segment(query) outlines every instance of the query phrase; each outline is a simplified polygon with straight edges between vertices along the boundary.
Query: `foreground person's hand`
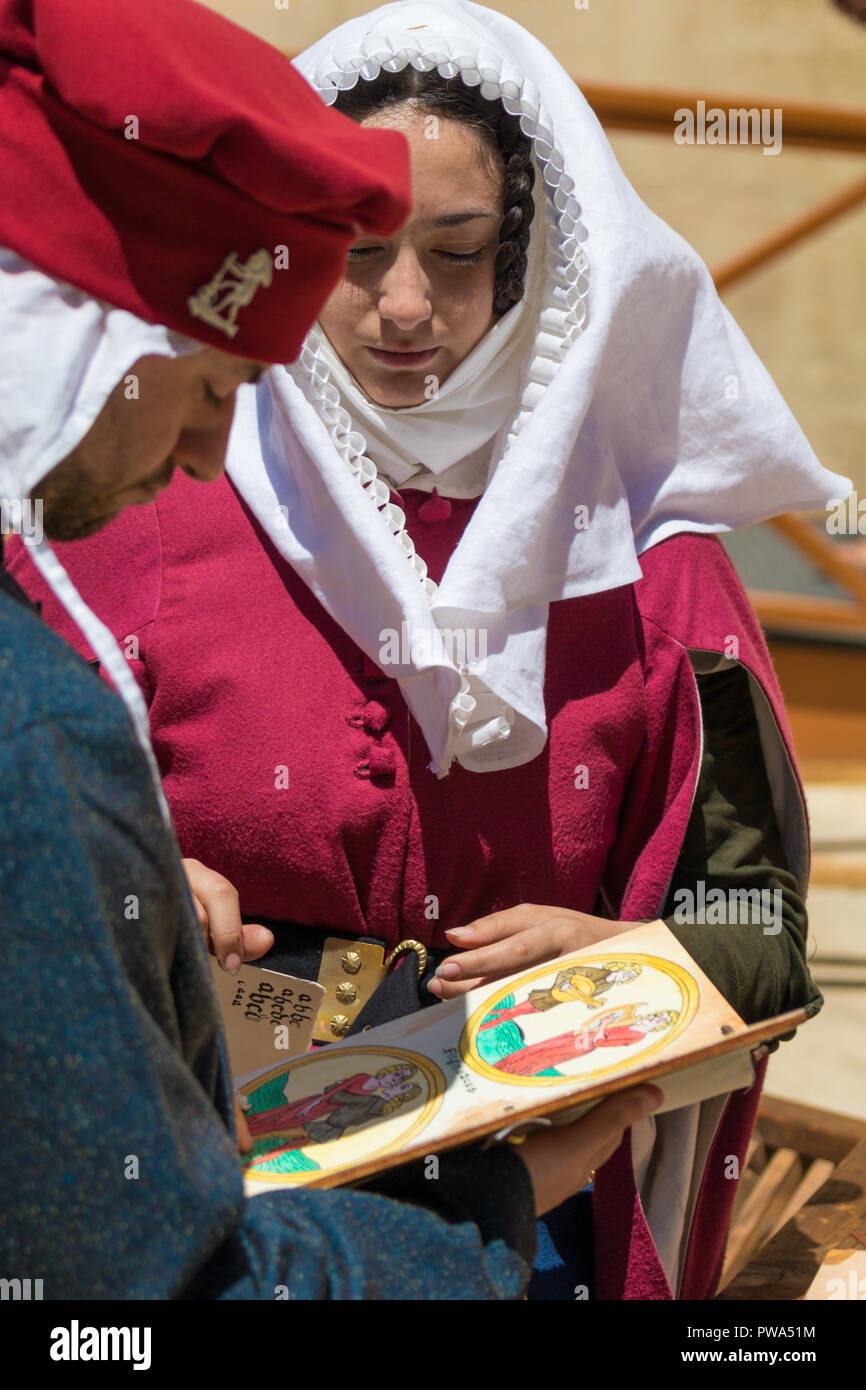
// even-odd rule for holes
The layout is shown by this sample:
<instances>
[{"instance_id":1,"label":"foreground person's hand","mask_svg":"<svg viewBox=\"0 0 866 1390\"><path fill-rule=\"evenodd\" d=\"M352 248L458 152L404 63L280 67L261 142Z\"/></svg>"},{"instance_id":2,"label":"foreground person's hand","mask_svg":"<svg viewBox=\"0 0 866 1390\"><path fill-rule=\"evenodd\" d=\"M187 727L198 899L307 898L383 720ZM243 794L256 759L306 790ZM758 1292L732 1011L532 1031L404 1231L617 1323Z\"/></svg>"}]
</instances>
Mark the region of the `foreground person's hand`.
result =
<instances>
[{"instance_id":1,"label":"foreground person's hand","mask_svg":"<svg viewBox=\"0 0 866 1390\"><path fill-rule=\"evenodd\" d=\"M230 971L236 971L243 961L257 960L272 947L274 939L271 930L257 924L243 925L241 921L238 892L227 878L194 859L183 859L182 862L190 889L197 918L202 929L209 952L217 957L221 966Z\"/></svg>"},{"instance_id":2,"label":"foreground person's hand","mask_svg":"<svg viewBox=\"0 0 866 1390\"><path fill-rule=\"evenodd\" d=\"M573 910L533 904L521 904L511 909L491 914L462 927L448 929L445 934L460 951L442 961L428 989L443 1000L451 999L479 986L571 953L634 928L638 923L614 921Z\"/></svg>"},{"instance_id":3,"label":"foreground person's hand","mask_svg":"<svg viewBox=\"0 0 866 1390\"><path fill-rule=\"evenodd\" d=\"M536 1215L540 1216L556 1207L587 1185L594 1170L603 1165L616 1151L626 1129L643 1119L663 1102L659 1087L644 1085L617 1094L603 1101L586 1115L571 1124L532 1132L516 1149L529 1171L535 1195Z\"/></svg>"}]
</instances>

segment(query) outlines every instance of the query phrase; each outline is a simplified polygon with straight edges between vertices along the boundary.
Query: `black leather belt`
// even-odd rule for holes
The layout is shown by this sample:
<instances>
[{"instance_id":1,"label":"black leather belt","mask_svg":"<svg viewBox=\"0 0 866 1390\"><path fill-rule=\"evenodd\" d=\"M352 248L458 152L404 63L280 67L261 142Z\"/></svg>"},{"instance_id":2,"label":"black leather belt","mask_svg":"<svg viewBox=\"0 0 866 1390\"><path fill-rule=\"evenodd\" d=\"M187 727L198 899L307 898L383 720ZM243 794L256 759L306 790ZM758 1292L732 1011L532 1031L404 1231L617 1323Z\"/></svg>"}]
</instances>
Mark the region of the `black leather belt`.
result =
<instances>
[{"instance_id":1,"label":"black leather belt","mask_svg":"<svg viewBox=\"0 0 866 1390\"><path fill-rule=\"evenodd\" d=\"M264 967L321 983L326 991L312 1038L319 1043L353 1035L439 1002L425 987L440 963L453 951L429 949L413 939L404 940L388 954L385 941L371 936L349 937L330 934L326 927L311 927L295 923L245 916L244 921L261 923L274 933L274 947L257 962Z\"/></svg>"}]
</instances>

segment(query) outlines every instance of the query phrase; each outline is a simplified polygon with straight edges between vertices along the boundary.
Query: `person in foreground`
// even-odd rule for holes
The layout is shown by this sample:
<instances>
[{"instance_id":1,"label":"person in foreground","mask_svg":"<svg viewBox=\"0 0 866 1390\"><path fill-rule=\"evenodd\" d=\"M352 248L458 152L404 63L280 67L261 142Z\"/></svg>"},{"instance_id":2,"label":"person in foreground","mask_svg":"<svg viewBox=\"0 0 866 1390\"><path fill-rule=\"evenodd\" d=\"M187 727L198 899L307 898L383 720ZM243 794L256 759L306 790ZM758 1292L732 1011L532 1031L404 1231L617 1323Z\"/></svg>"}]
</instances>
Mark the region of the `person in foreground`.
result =
<instances>
[{"instance_id":1,"label":"person in foreground","mask_svg":"<svg viewBox=\"0 0 866 1390\"><path fill-rule=\"evenodd\" d=\"M31 519L34 560L115 676L129 708L46 626L13 580L0 568L0 902L5 1000L0 1027L0 1082L4 1099L0 1263L4 1277L40 1279L47 1299L214 1298L508 1298L523 1294L534 1254L534 1215L563 1200L616 1148L626 1127L661 1099L654 1087L623 1094L561 1132L444 1159L438 1184L403 1170L368 1192L280 1192L245 1201L225 1047L201 932L154 767L143 704L112 652L112 640L76 593L46 539L92 534L128 505L148 501L178 469L200 483L220 476L237 386L294 355L358 231L390 236L407 215L406 156L400 136L363 132L324 107L282 57L208 12L179 0L114 4L110 31L94 0L1 0L0 5L0 142L5 199L0 216L0 486L7 518ZM130 108L139 114L141 145L126 142L123 123ZM270 936L249 932L239 949L254 958ZM174 54L195 51L199 62L192 75Z\"/></svg>"}]
</instances>

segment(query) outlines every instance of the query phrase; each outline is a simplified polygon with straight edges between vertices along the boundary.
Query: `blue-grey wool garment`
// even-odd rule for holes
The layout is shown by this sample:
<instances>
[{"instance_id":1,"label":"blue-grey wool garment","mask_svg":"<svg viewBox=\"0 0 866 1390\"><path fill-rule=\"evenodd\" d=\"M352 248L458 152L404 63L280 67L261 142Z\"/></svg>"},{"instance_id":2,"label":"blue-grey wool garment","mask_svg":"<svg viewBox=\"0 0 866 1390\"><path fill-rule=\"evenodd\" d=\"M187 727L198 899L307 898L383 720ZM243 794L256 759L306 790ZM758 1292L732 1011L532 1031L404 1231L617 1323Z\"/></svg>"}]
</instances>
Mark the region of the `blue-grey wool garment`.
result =
<instances>
[{"instance_id":1,"label":"blue-grey wool garment","mask_svg":"<svg viewBox=\"0 0 866 1390\"><path fill-rule=\"evenodd\" d=\"M443 1156L439 1181L426 1182L412 1167L378 1179L374 1191L280 1191L248 1200L243 1193L224 1040L201 938L175 840L162 825L149 770L120 699L38 617L0 566L0 951L4 997L0 1019L0 1099L3 1135L0 1186L0 1277L42 1279L45 1299L510 1299L524 1295L534 1255L533 1201L528 1171L509 1145L485 1154L474 1150Z\"/></svg>"}]
</instances>

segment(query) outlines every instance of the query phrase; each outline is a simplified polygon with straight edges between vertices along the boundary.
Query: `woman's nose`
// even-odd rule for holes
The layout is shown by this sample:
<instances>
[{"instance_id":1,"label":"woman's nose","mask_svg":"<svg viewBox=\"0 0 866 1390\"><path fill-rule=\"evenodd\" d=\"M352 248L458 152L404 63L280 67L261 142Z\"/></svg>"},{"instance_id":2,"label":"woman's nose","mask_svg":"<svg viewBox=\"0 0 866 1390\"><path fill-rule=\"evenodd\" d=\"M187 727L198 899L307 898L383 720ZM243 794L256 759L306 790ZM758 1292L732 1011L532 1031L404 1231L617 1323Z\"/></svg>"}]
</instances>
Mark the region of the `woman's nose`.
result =
<instances>
[{"instance_id":1,"label":"woman's nose","mask_svg":"<svg viewBox=\"0 0 866 1390\"><path fill-rule=\"evenodd\" d=\"M399 328L408 330L430 318L432 313L428 281L416 254L409 248L403 248L382 278L378 307L380 316L390 320Z\"/></svg>"}]
</instances>

